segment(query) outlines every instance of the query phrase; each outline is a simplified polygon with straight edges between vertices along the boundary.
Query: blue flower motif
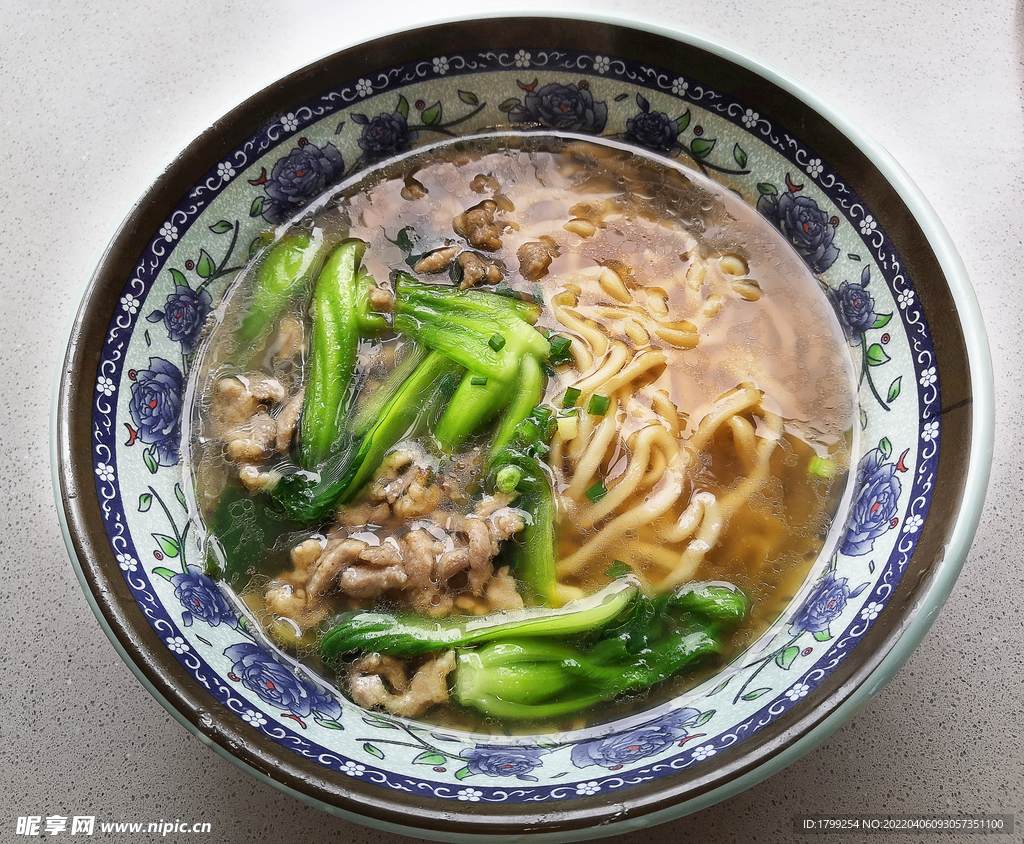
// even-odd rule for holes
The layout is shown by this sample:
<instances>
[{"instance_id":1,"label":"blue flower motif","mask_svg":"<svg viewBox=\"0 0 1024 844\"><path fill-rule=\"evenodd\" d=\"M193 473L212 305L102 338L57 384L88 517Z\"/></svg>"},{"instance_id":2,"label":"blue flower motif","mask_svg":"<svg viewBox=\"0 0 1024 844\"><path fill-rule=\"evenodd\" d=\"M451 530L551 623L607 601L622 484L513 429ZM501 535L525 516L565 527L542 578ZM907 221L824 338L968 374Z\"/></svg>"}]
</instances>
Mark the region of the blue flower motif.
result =
<instances>
[{"instance_id":1,"label":"blue flower motif","mask_svg":"<svg viewBox=\"0 0 1024 844\"><path fill-rule=\"evenodd\" d=\"M281 222L342 177L344 173L344 163L342 155L333 144L327 143L321 148L304 140L285 157L276 162L264 187L270 201L263 207L263 216L271 222Z\"/></svg>"},{"instance_id":2,"label":"blue flower motif","mask_svg":"<svg viewBox=\"0 0 1024 844\"><path fill-rule=\"evenodd\" d=\"M843 281L837 289L828 291L828 295L847 338L855 344L859 344L864 333L873 326L877 318L874 297L866 290L870 277L870 268L865 266L858 284Z\"/></svg>"},{"instance_id":3,"label":"blue flower motif","mask_svg":"<svg viewBox=\"0 0 1024 844\"><path fill-rule=\"evenodd\" d=\"M535 747L523 747L492 745L479 745L466 752L467 768L471 774L483 774L493 777L507 777L512 776L525 781L537 781L537 777L530 774L533 770L541 765L540 757L548 753L546 749Z\"/></svg>"},{"instance_id":4,"label":"blue flower motif","mask_svg":"<svg viewBox=\"0 0 1024 844\"><path fill-rule=\"evenodd\" d=\"M576 745L572 750L569 758L578 769L595 765L615 770L636 761L659 753L688 736L690 728L695 725L701 714L698 710L691 708L682 708L630 730Z\"/></svg>"},{"instance_id":5,"label":"blue flower motif","mask_svg":"<svg viewBox=\"0 0 1024 844\"><path fill-rule=\"evenodd\" d=\"M198 566L188 566L187 571L176 574L170 579L176 597L181 603L185 610L182 617L184 626L191 626L196 618L214 627L223 623L232 628L238 628L238 617L223 594L212 579L207 576Z\"/></svg>"},{"instance_id":6,"label":"blue flower motif","mask_svg":"<svg viewBox=\"0 0 1024 844\"><path fill-rule=\"evenodd\" d=\"M148 315L147 320L152 323L163 321L172 341L181 343L183 354L188 355L194 352L207 317L211 311L212 297L205 289L197 292L186 285L176 285L175 290L168 296L163 310L156 310Z\"/></svg>"},{"instance_id":7,"label":"blue flower motif","mask_svg":"<svg viewBox=\"0 0 1024 844\"><path fill-rule=\"evenodd\" d=\"M655 151L669 151L675 144L680 131L678 121L661 112L651 111L649 102L638 93L635 98L641 112L626 120L626 139Z\"/></svg>"},{"instance_id":8,"label":"blue flower motif","mask_svg":"<svg viewBox=\"0 0 1024 844\"><path fill-rule=\"evenodd\" d=\"M184 378L177 366L162 358L154 357L149 360L149 369L135 371L130 391L129 413L137 428L138 439L147 444L153 446L156 460L159 465L172 466L178 463L180 456L181 414L183 402Z\"/></svg>"},{"instance_id":9,"label":"blue flower motif","mask_svg":"<svg viewBox=\"0 0 1024 844\"><path fill-rule=\"evenodd\" d=\"M877 316L874 311L874 300L870 293L862 286L843 281L830 297L835 304L838 316L847 338L856 343L860 343L861 335L871 327Z\"/></svg>"},{"instance_id":10,"label":"blue flower motif","mask_svg":"<svg viewBox=\"0 0 1024 844\"><path fill-rule=\"evenodd\" d=\"M902 486L896 464L883 462L884 456L881 450L876 448L864 456L859 464L855 486L855 496L841 549L842 553L852 556L861 556L871 552L875 539L893 528Z\"/></svg>"},{"instance_id":11,"label":"blue flower motif","mask_svg":"<svg viewBox=\"0 0 1024 844\"><path fill-rule=\"evenodd\" d=\"M840 252L834 243L836 228L814 200L806 196L798 195L791 189L781 194L774 192L763 194L758 199L757 210L779 228L796 250L816 273L824 272L835 262Z\"/></svg>"},{"instance_id":12,"label":"blue flower motif","mask_svg":"<svg viewBox=\"0 0 1024 844\"><path fill-rule=\"evenodd\" d=\"M307 717L314 713L337 721L342 715L340 703L323 689L311 682L296 676L292 669L278 661L273 654L259 645L251 642L243 642L228 647L223 653L233 661L231 679L236 679L266 702L283 710L298 718Z\"/></svg>"},{"instance_id":13,"label":"blue flower motif","mask_svg":"<svg viewBox=\"0 0 1024 844\"><path fill-rule=\"evenodd\" d=\"M834 571L830 569L804 601L791 620L790 634L795 636L807 632L815 634L815 638L823 640L829 638L829 625L841 615L849 600L859 594L868 584L863 584L854 590L849 589L847 577L837 578Z\"/></svg>"},{"instance_id":14,"label":"blue flower motif","mask_svg":"<svg viewBox=\"0 0 1024 844\"><path fill-rule=\"evenodd\" d=\"M390 113L382 113L371 119L362 114L352 114L352 120L364 128L357 142L367 158L374 161L408 150L412 145L413 133L410 129L405 115L400 110Z\"/></svg>"},{"instance_id":15,"label":"blue flower motif","mask_svg":"<svg viewBox=\"0 0 1024 844\"><path fill-rule=\"evenodd\" d=\"M598 134L605 128L608 112L607 104L596 100L586 86L550 83L537 90L531 90L532 86L527 86L523 102L515 105L508 113L510 122L524 124L534 123L560 130Z\"/></svg>"}]
</instances>

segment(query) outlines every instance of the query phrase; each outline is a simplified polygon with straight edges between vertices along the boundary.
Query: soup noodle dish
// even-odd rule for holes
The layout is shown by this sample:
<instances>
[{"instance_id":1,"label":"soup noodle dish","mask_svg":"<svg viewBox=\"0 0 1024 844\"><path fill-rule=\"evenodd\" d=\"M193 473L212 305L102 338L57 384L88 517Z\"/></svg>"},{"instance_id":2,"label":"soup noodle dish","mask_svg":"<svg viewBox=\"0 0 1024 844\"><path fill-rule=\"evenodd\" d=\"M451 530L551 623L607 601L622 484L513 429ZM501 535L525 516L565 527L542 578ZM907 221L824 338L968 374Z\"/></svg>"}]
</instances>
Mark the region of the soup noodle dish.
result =
<instances>
[{"instance_id":1,"label":"soup noodle dish","mask_svg":"<svg viewBox=\"0 0 1024 844\"><path fill-rule=\"evenodd\" d=\"M342 817L450 842L534 836L565 842L625 831L706 807L773 773L822 740L889 680L927 630L955 580L978 519L991 432L984 350L971 291L944 233L897 166L800 87L742 55L697 37L608 22L526 16L461 21L392 34L323 59L255 95L193 143L145 195L108 248L73 325L55 406L54 483L73 563L100 623L147 689L201 739L260 779Z\"/></svg>"},{"instance_id":2,"label":"soup noodle dish","mask_svg":"<svg viewBox=\"0 0 1024 844\"><path fill-rule=\"evenodd\" d=\"M449 141L370 170L277 231L242 271L192 372L189 451L207 572L232 588L262 634L368 710L477 730L571 729L664 700L741 652L791 601L823 548L848 479L854 411L853 369L840 326L818 281L777 230L736 197L702 176L594 139L511 134Z\"/></svg>"}]
</instances>

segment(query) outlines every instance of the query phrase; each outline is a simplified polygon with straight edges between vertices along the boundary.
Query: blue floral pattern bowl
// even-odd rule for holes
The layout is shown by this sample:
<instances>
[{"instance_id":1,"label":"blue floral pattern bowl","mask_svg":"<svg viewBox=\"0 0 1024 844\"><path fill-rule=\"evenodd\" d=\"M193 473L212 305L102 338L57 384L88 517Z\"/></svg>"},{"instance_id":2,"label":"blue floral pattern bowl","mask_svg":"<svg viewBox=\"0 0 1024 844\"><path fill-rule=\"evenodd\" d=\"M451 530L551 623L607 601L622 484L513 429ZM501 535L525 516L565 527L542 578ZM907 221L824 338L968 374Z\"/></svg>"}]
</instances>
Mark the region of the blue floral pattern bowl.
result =
<instances>
[{"instance_id":1,"label":"blue floral pattern bowl","mask_svg":"<svg viewBox=\"0 0 1024 844\"><path fill-rule=\"evenodd\" d=\"M213 747L262 778L329 811L409 834L449 840L517 837L523 829L554 840L589 838L661 821L710 804L772 773L827 735L889 679L921 637L950 589L977 523L991 445L985 346L970 334L979 329L972 294L951 248L912 186L881 152L790 80L727 48L687 35L610 22L520 17L459 21L387 37L317 62L246 102L185 151L129 215L86 293L72 334L56 407L56 489L72 556L98 617L129 664L160 701ZM577 732L516 738L461 733L363 710L266 642L238 603L202 572L182 467L182 416L186 383L203 326L261 234L343 179L385 158L445 138L507 129L545 129L614 139L697 170L739 194L781 231L820 280L844 330L859 375L860 445L852 502L840 532L788 609L746 653L693 690L634 716Z\"/></svg>"}]
</instances>

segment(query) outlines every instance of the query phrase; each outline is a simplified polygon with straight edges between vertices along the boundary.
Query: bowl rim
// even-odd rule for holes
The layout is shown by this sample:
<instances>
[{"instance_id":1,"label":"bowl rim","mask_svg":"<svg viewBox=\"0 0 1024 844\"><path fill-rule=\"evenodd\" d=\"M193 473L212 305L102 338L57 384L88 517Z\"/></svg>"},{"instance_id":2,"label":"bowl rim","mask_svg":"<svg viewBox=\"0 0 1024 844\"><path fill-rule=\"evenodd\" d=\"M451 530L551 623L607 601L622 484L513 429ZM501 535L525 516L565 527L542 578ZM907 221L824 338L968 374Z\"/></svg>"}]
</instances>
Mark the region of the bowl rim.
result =
<instances>
[{"instance_id":1,"label":"bowl rim","mask_svg":"<svg viewBox=\"0 0 1024 844\"><path fill-rule=\"evenodd\" d=\"M901 633L892 648L849 678L838 705L792 741L777 740L781 746L759 765L736 773L730 780L680 802L647 806L647 810L615 821L597 830L583 830L590 837L628 832L713 805L765 779L817 746L863 707L893 678L925 635L949 595L963 565L979 523L990 471L994 437L994 375L980 308L961 259L937 215L907 173L881 145L827 101L800 81L752 54L709 36L633 16L586 12L569 15L529 9L432 18L414 25L374 33L358 44L440 25L514 17L524 19L573 20L643 31L709 52L766 79L833 124L851 145L860 150L885 177L919 225L944 275L962 327L970 378L972 446L961 497L941 555L933 563L920 601L906 615ZM138 215L152 192L222 123L251 108L267 91L357 44L349 42L328 55L316 58L247 98L205 129L149 184L112 235L82 293L64 336L67 353L55 374L51 407L51 473L61 530L77 576L91 608L114 648L139 680L170 714L214 751L258 779L305 802L348 819L398 833L455 840L512 840L517 835L489 834L482 830L426 829L390 822L386 817L357 814L322 801L274 778L272 760L255 752L251 761L243 760L229 750L231 728L204 731L164 693L132 652L145 648L137 639L125 643L114 628L122 619L113 594L101 593L87 568L88 550L82 540L87 524L77 489L64 468L70 466L71 452L68 440L72 403L66 399L82 334L82 325L93 288L108 269L110 249L128 222ZM578 839L581 829L575 827L535 834L531 838L554 841Z\"/></svg>"}]
</instances>

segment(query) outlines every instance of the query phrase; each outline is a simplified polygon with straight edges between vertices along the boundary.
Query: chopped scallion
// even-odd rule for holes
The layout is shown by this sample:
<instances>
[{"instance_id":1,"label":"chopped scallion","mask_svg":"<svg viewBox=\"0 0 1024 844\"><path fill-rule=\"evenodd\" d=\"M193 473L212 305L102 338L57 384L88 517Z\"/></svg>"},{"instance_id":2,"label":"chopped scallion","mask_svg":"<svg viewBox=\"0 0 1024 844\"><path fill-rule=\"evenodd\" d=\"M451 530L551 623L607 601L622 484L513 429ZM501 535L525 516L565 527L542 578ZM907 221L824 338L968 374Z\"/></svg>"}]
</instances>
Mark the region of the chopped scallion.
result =
<instances>
[{"instance_id":1,"label":"chopped scallion","mask_svg":"<svg viewBox=\"0 0 1024 844\"><path fill-rule=\"evenodd\" d=\"M505 338L501 335L496 333L497 334L492 335L488 342L489 346L495 351L500 351L505 346L506 342Z\"/></svg>"},{"instance_id":2,"label":"chopped scallion","mask_svg":"<svg viewBox=\"0 0 1024 844\"><path fill-rule=\"evenodd\" d=\"M586 496L590 501L595 503L601 500L608 492L607 488L602 481L598 481L586 491Z\"/></svg>"},{"instance_id":3,"label":"chopped scallion","mask_svg":"<svg viewBox=\"0 0 1024 844\"><path fill-rule=\"evenodd\" d=\"M581 390L575 387L571 387L566 390L562 403L562 408L569 408L575 406L581 394Z\"/></svg>"},{"instance_id":4,"label":"chopped scallion","mask_svg":"<svg viewBox=\"0 0 1024 844\"><path fill-rule=\"evenodd\" d=\"M570 362L572 360L571 345L571 339L563 335L556 334L549 338L550 348L550 352L548 356L548 362L553 366Z\"/></svg>"},{"instance_id":5,"label":"chopped scallion","mask_svg":"<svg viewBox=\"0 0 1024 844\"><path fill-rule=\"evenodd\" d=\"M592 396L588 406L588 413L597 416L602 416L606 414L610 405L610 398L596 394Z\"/></svg>"},{"instance_id":6,"label":"chopped scallion","mask_svg":"<svg viewBox=\"0 0 1024 844\"><path fill-rule=\"evenodd\" d=\"M479 376L475 376L471 378L470 384L474 386L486 386L488 381L487 377Z\"/></svg>"},{"instance_id":7,"label":"chopped scallion","mask_svg":"<svg viewBox=\"0 0 1024 844\"><path fill-rule=\"evenodd\" d=\"M822 479L829 479L835 476L838 468L836 462L832 459L815 455L808 463L807 471L810 476Z\"/></svg>"}]
</instances>

